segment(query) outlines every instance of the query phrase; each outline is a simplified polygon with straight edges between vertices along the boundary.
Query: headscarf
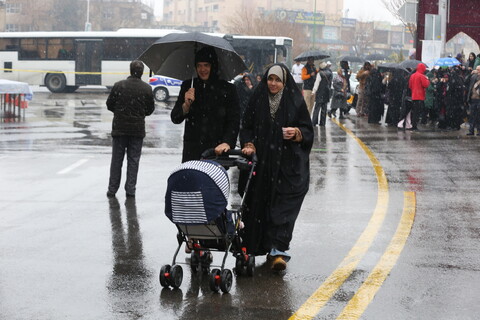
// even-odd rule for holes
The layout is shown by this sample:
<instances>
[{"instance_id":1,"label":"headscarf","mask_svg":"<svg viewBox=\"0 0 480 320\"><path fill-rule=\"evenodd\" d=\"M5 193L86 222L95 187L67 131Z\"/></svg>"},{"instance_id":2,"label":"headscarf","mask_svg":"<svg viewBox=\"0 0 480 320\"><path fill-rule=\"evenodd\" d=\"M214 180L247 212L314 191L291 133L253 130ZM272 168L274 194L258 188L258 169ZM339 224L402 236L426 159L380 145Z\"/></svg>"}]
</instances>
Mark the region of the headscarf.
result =
<instances>
[{"instance_id":1,"label":"headscarf","mask_svg":"<svg viewBox=\"0 0 480 320\"><path fill-rule=\"evenodd\" d=\"M270 110L270 115L273 120L277 111L279 107L281 99L283 95L284 88L277 93L275 94L268 93L269 102ZM282 81L283 85L285 85L286 71L279 65L273 65L268 71L267 79L271 74L278 76L281 81Z\"/></svg>"}]
</instances>

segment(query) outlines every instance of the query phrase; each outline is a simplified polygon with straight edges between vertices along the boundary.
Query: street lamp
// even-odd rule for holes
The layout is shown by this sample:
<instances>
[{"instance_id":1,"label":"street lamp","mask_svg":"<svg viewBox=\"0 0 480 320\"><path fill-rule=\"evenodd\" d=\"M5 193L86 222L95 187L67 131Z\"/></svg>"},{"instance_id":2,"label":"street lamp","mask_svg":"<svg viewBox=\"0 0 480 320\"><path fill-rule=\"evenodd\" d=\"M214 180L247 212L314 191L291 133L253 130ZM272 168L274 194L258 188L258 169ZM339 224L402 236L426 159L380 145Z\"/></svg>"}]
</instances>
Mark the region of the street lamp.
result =
<instances>
[{"instance_id":1,"label":"street lamp","mask_svg":"<svg viewBox=\"0 0 480 320\"><path fill-rule=\"evenodd\" d=\"M85 26L85 31L91 31L91 24L89 20L90 4L90 0L87 0L87 14Z\"/></svg>"}]
</instances>

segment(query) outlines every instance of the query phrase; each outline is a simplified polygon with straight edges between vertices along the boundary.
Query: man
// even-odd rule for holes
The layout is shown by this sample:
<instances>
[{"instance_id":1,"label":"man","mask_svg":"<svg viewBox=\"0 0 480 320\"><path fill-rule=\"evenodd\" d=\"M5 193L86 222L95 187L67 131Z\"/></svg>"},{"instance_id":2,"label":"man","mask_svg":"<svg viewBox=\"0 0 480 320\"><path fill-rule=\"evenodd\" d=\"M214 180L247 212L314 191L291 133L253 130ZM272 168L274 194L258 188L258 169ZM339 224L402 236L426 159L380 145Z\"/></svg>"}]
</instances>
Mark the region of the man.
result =
<instances>
[{"instance_id":1,"label":"man","mask_svg":"<svg viewBox=\"0 0 480 320\"><path fill-rule=\"evenodd\" d=\"M409 87L412 93L412 107L411 114L412 130L418 130L417 126L419 118L420 111L424 109L424 102L426 95L426 90L430 84L429 80L425 74L426 68L425 64L419 63L417 66L416 72L410 77L409 82Z\"/></svg>"},{"instance_id":2,"label":"man","mask_svg":"<svg viewBox=\"0 0 480 320\"><path fill-rule=\"evenodd\" d=\"M307 64L303 67L302 71L302 75L301 77L303 81L303 91L304 97L309 113L312 114L312 111L315 100L315 95L312 95L312 90L314 86L315 81L317 72L314 63L314 57L307 57Z\"/></svg>"},{"instance_id":3,"label":"man","mask_svg":"<svg viewBox=\"0 0 480 320\"><path fill-rule=\"evenodd\" d=\"M198 51L195 57L195 65L198 78L183 81L178 99L171 113L172 123L179 124L185 121L182 162L200 159L203 152L208 149L215 148L215 153L219 155L235 147L239 129L240 113L238 96L234 85L218 78L218 60L213 47L205 47Z\"/></svg>"},{"instance_id":4,"label":"man","mask_svg":"<svg viewBox=\"0 0 480 320\"><path fill-rule=\"evenodd\" d=\"M480 109L480 66L476 66L478 67L472 72L472 77L471 75L470 79L467 96L467 102L470 108L469 121L469 132L466 134L473 137L476 127L477 131L477 136L480 136L480 131L479 127L480 123Z\"/></svg>"},{"instance_id":5,"label":"man","mask_svg":"<svg viewBox=\"0 0 480 320\"><path fill-rule=\"evenodd\" d=\"M145 117L152 114L155 108L154 99L151 86L141 80L144 69L144 64L140 61L136 60L131 62L130 67L130 75L127 79L115 83L106 102L108 110L114 113L111 136L112 136L112 154L110 170L110 174L107 197L114 197L120 186L123 160L126 152L127 154L127 170L125 187L126 197L135 197L137 177L143 142L145 135Z\"/></svg>"},{"instance_id":6,"label":"man","mask_svg":"<svg viewBox=\"0 0 480 320\"><path fill-rule=\"evenodd\" d=\"M294 65L292 67L292 71L291 73L298 88L299 88L300 92L302 92L303 86L302 74L302 70L304 66L299 60L296 60Z\"/></svg>"}]
</instances>

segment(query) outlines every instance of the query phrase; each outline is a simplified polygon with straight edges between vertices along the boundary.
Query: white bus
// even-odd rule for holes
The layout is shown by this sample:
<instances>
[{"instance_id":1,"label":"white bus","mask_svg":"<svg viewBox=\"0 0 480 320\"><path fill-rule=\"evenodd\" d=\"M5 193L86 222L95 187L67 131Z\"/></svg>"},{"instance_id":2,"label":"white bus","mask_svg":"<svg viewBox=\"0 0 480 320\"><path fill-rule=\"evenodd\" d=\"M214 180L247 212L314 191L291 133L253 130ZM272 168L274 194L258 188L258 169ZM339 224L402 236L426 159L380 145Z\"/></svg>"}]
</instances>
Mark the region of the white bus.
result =
<instances>
[{"instance_id":1,"label":"white bus","mask_svg":"<svg viewBox=\"0 0 480 320\"><path fill-rule=\"evenodd\" d=\"M181 33L185 31L170 29L120 29L116 31L94 32L0 32L0 78L11 80L26 82L32 85L46 86L51 92L74 92L79 86L92 85L98 85L110 87L116 82L127 77L129 73L129 63L136 58L153 43L158 39L170 33ZM252 73L262 73L265 66L271 63L280 62L291 63L292 39L285 37L263 37L214 34L224 37L231 42L236 51L245 59L247 65ZM144 80L148 82L148 75L146 71Z\"/></svg>"}]
</instances>

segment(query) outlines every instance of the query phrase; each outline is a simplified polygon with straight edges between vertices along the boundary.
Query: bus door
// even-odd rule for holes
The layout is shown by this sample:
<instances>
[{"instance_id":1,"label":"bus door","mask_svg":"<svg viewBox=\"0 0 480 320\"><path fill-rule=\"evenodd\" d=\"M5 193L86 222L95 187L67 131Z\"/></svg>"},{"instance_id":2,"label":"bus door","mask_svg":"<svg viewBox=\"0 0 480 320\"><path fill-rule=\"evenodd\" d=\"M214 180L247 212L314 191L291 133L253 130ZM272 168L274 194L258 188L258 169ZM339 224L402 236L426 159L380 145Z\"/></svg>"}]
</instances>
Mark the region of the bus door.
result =
<instances>
[{"instance_id":1,"label":"bus door","mask_svg":"<svg viewBox=\"0 0 480 320\"><path fill-rule=\"evenodd\" d=\"M101 74L85 74L82 72L101 72L101 66L103 50L102 47L102 40L98 39L78 39L75 41L76 49L76 64L75 71L78 72L75 76L76 84L77 86L82 85L101 85Z\"/></svg>"}]
</instances>

